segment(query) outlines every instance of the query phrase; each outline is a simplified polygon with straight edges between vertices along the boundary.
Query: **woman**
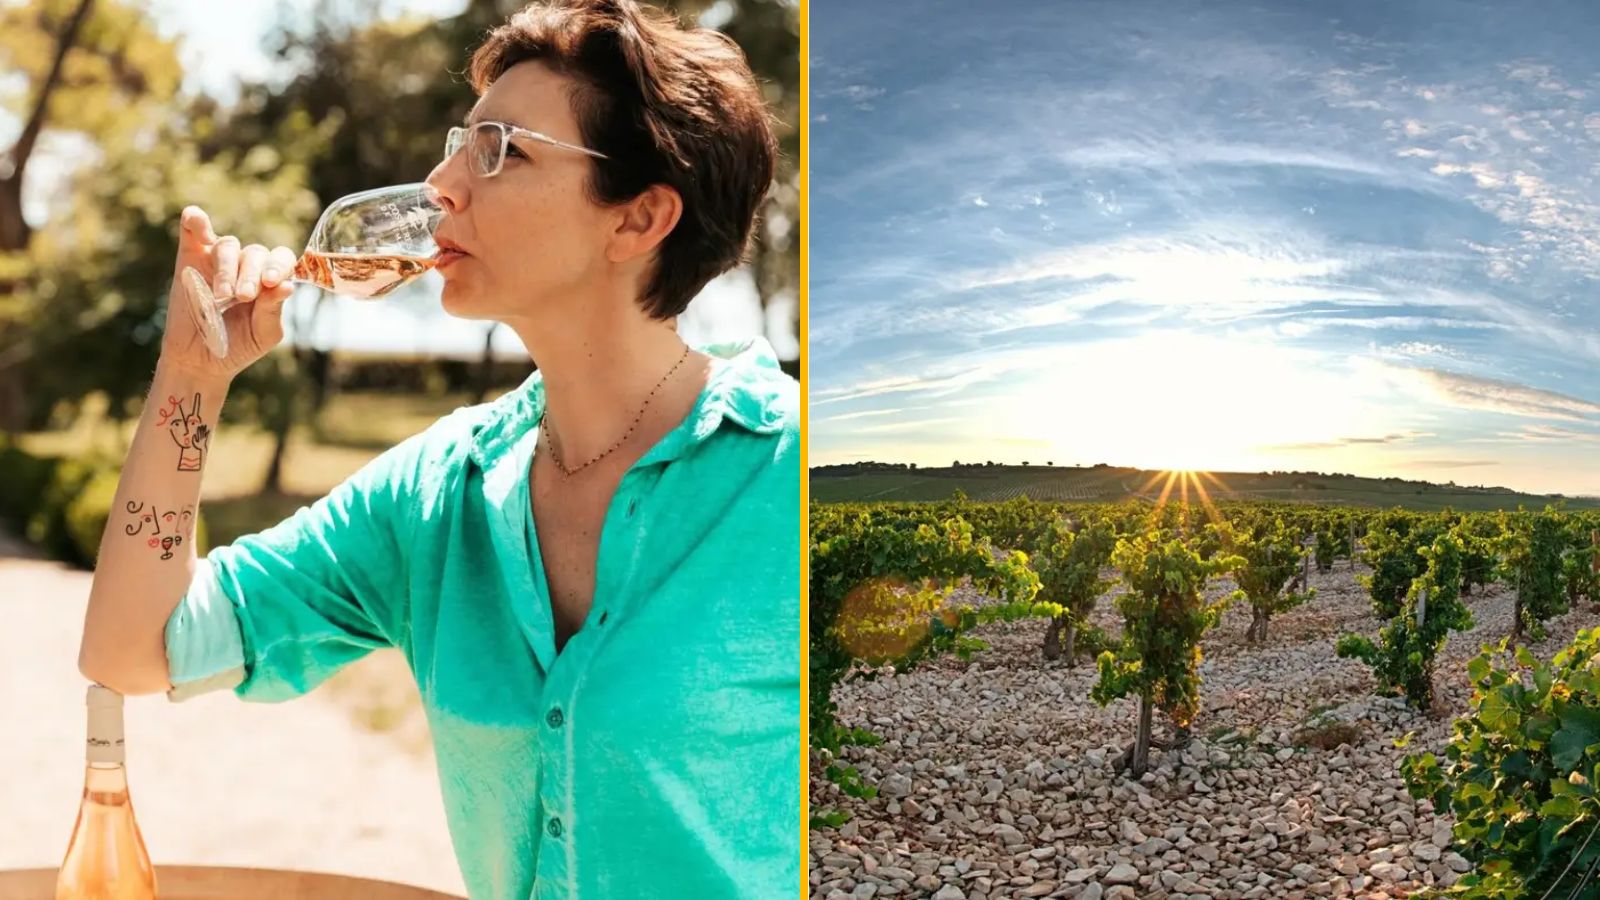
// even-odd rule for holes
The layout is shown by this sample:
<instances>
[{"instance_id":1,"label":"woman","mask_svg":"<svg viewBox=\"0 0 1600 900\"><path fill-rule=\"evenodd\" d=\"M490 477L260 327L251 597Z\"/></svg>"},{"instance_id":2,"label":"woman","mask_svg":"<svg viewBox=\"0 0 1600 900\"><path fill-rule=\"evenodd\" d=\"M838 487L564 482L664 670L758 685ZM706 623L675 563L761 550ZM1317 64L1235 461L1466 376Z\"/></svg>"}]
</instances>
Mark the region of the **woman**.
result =
<instances>
[{"instance_id":1,"label":"woman","mask_svg":"<svg viewBox=\"0 0 1600 900\"><path fill-rule=\"evenodd\" d=\"M254 299L226 313L232 354L214 360L185 316L170 316L149 404L129 453L93 583L79 665L85 676L125 693L167 692L175 700L224 687L251 701L298 697L374 647L399 647L414 671L433 734L451 834L473 898L783 898L799 892L799 386L779 371L768 347L688 349L674 332L674 319L708 280L741 260L775 167L776 146L758 87L737 48L713 31L687 30L626 0L567 0L518 12L476 51L469 71L480 100L429 178L446 212L437 230L447 311L507 323L529 348L539 372L500 400L455 412L399 445L284 523L196 559L186 529L212 442L173 445L171 421L209 438L232 377L278 343L294 254L217 236L203 211L186 209L175 272L190 264L213 276L218 294ZM154 530L183 541L164 557Z\"/></svg>"}]
</instances>

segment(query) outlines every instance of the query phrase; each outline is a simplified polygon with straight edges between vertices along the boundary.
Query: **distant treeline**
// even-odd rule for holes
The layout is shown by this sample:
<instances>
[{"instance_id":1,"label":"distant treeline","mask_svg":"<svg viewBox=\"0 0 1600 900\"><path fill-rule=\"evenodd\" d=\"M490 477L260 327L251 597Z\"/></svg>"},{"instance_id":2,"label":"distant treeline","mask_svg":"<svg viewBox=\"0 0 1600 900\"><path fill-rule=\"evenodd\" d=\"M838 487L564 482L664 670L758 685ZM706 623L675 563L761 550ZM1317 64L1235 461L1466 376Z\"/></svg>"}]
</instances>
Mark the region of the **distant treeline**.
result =
<instances>
[{"instance_id":1,"label":"distant treeline","mask_svg":"<svg viewBox=\"0 0 1600 900\"><path fill-rule=\"evenodd\" d=\"M312 368L326 368L326 382L336 390L349 390L433 394L463 391L507 389L520 385L535 369L529 360L496 360L486 367L482 360L396 358L382 357L356 357L318 351L313 354Z\"/></svg>"},{"instance_id":2,"label":"distant treeline","mask_svg":"<svg viewBox=\"0 0 1600 900\"><path fill-rule=\"evenodd\" d=\"M925 477L946 477L967 476L987 470L992 473L1027 471L1081 472L1086 471L1141 473L1151 470L1105 464L1058 466L1052 461L1037 464L1027 461L1017 464L998 463L993 461L975 462L953 461L950 466L922 467L915 463L897 463L869 460L857 462L809 467L812 476L837 477L870 474L915 472ZM1373 477L1334 472L1272 470L1258 473L1213 473L1235 480L1242 478L1296 478L1296 487L1315 488L1326 487L1307 480L1312 479L1363 481L1422 487L1447 487L1455 490L1497 494L1514 494L1518 492L1498 486L1459 485L1453 481L1443 485L1423 480L1405 479L1393 476ZM1548 494L1553 498L1563 498L1564 494Z\"/></svg>"}]
</instances>

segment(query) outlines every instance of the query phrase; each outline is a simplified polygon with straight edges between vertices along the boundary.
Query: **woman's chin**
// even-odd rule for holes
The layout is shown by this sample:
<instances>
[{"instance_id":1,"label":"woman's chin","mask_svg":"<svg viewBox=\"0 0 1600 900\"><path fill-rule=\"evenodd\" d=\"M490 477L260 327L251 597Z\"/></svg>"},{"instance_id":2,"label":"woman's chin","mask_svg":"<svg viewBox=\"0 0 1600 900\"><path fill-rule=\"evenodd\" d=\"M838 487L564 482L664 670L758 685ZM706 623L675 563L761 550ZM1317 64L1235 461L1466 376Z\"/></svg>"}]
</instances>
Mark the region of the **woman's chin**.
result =
<instances>
[{"instance_id":1,"label":"woman's chin","mask_svg":"<svg viewBox=\"0 0 1600 900\"><path fill-rule=\"evenodd\" d=\"M446 278L441 295L441 305L445 312L457 318L476 319L484 317L482 311L475 307L473 293L463 284L456 280Z\"/></svg>"}]
</instances>

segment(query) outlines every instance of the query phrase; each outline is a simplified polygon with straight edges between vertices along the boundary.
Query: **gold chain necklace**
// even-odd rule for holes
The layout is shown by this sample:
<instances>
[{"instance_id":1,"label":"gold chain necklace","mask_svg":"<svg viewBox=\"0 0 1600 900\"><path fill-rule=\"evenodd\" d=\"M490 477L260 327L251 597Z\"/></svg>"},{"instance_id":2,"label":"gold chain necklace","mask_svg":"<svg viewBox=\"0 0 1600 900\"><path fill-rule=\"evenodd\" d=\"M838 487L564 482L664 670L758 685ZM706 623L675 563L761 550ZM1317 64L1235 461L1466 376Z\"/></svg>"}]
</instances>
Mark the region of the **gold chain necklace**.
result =
<instances>
[{"instance_id":1,"label":"gold chain necklace","mask_svg":"<svg viewBox=\"0 0 1600 900\"><path fill-rule=\"evenodd\" d=\"M621 446L629 438L639 425L646 410L658 391L677 370L689 356L690 349L686 344L683 353L674 365L648 394L636 414L632 423L622 436L605 451L574 468L569 469L564 463L557 447L558 440L553 422L546 427L548 407L542 412L538 423L543 434L547 436L545 442L559 471L566 477L570 477L604 458Z\"/></svg>"}]
</instances>

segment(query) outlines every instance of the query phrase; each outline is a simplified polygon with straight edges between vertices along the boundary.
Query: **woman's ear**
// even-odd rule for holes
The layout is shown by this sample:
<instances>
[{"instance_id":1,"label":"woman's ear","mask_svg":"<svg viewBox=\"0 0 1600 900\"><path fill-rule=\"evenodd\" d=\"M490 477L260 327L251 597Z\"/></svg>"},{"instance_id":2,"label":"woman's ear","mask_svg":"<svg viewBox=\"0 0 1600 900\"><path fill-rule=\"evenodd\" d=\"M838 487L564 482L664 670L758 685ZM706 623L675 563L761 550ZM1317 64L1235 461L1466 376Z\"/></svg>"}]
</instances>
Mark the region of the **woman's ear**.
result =
<instances>
[{"instance_id":1,"label":"woman's ear","mask_svg":"<svg viewBox=\"0 0 1600 900\"><path fill-rule=\"evenodd\" d=\"M607 256L611 262L621 263L652 252L662 243L681 218L683 207L681 196L674 188L664 184L654 184L618 208L621 214L608 247Z\"/></svg>"}]
</instances>

